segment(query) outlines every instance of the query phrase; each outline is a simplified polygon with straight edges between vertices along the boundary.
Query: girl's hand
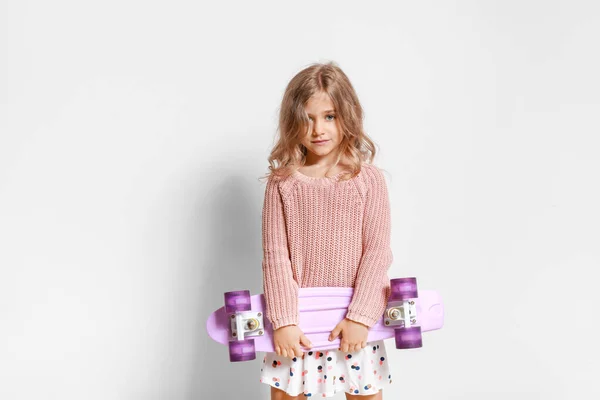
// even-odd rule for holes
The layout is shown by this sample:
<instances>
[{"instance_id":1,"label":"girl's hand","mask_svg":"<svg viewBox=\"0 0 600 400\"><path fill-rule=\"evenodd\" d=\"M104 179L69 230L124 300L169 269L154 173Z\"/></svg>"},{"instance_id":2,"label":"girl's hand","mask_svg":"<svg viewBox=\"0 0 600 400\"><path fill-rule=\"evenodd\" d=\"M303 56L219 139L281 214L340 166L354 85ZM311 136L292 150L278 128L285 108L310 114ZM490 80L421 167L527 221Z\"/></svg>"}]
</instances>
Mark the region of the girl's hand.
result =
<instances>
[{"instance_id":1,"label":"girl's hand","mask_svg":"<svg viewBox=\"0 0 600 400\"><path fill-rule=\"evenodd\" d=\"M329 341L332 341L341 334L341 341L339 350L346 352L354 352L366 347L369 328L365 325L349 319L344 318L334 329L330 334Z\"/></svg>"},{"instance_id":2,"label":"girl's hand","mask_svg":"<svg viewBox=\"0 0 600 400\"><path fill-rule=\"evenodd\" d=\"M273 339L275 350L278 355L292 359L295 357L303 357L303 352L299 344L301 344L310 349L312 345L309 340L303 333L299 327L295 325L288 325L275 330L273 335Z\"/></svg>"}]
</instances>

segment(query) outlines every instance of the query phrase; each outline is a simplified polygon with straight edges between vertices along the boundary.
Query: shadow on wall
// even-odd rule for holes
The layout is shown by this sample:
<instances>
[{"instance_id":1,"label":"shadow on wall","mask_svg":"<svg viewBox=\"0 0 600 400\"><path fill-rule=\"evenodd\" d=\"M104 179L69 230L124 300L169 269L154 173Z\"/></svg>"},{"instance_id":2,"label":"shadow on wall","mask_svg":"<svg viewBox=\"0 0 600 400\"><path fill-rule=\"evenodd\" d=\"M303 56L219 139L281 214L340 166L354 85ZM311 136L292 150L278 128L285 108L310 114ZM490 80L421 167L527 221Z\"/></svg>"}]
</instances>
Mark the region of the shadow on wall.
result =
<instances>
[{"instance_id":1,"label":"shadow on wall","mask_svg":"<svg viewBox=\"0 0 600 400\"><path fill-rule=\"evenodd\" d=\"M251 295L262 293L262 208L266 183L244 176L229 175L222 178L214 191L204 193L198 205L197 215L204 216L190 223L189 229L196 233L200 230L203 243L191 248L196 265L186 278L197 282L198 293L193 296L196 302L193 306L194 316L198 316L197 324L189 325L196 334L190 349L189 359L191 363L189 389L187 399L192 400L215 398L228 399L242 396L250 400L269 399L269 387L259 381L261 365L264 353L258 351L255 360L233 363L229 361L228 348L213 341L206 333L206 321L210 313L224 305L224 292L235 290L250 290ZM195 226L199 222L202 226Z\"/></svg>"}]
</instances>

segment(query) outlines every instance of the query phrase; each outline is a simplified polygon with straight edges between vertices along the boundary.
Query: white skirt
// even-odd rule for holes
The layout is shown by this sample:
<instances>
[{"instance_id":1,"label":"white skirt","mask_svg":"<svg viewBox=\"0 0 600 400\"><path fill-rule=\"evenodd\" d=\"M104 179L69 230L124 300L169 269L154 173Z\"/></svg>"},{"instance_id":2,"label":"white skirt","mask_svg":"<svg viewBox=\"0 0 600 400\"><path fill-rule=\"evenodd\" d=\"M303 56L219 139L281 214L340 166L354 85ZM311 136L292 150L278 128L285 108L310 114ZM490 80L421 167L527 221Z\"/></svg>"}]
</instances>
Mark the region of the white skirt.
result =
<instances>
[{"instance_id":1,"label":"white skirt","mask_svg":"<svg viewBox=\"0 0 600 400\"><path fill-rule=\"evenodd\" d=\"M341 391L355 395L362 395L375 394L384 386L392 383L384 341L380 340L367 343L366 347L358 351L346 353L336 349L326 350L306 351L303 357L296 357L292 359L278 355L273 352L266 352L262 361L260 382L270 385L284 391L291 396L302 394L307 397L311 396L330 397Z\"/></svg>"}]
</instances>

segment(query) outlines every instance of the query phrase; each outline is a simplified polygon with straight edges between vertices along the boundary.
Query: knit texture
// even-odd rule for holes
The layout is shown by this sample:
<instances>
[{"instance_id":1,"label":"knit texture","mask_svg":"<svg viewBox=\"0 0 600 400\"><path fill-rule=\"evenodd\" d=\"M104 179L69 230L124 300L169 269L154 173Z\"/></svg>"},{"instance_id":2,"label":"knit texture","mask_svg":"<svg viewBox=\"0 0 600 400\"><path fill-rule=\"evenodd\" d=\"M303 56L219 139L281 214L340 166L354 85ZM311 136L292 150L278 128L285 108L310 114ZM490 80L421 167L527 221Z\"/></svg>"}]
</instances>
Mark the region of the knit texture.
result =
<instances>
[{"instance_id":1,"label":"knit texture","mask_svg":"<svg viewBox=\"0 0 600 400\"><path fill-rule=\"evenodd\" d=\"M287 178L269 177L266 186L262 217L263 260L262 264L264 297L266 302L266 316L275 329L288 325L298 325L298 287L354 287L353 295L346 318L372 327L384 314L390 292L390 284L387 272L393 260L390 243L391 227L391 215L387 185L381 171L375 165L363 163L359 174L350 180L340 180L341 173L333 177L310 177L296 171Z\"/></svg>"}]
</instances>

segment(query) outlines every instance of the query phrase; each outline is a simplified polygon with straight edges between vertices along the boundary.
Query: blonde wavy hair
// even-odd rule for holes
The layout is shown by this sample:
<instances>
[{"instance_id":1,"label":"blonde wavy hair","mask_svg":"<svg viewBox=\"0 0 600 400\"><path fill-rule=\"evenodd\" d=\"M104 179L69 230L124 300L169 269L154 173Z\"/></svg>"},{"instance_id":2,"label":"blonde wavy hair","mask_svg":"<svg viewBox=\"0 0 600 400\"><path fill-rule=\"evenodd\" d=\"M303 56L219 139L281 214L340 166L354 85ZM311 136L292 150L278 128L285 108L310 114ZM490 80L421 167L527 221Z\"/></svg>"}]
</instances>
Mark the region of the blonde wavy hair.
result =
<instances>
[{"instance_id":1,"label":"blonde wavy hair","mask_svg":"<svg viewBox=\"0 0 600 400\"><path fill-rule=\"evenodd\" d=\"M320 92L326 93L330 98L336 110L336 116L343 139L337 149L338 153L336 161L332 168L336 166L343 158L349 166L349 171L345 170L340 179L351 179L359 173L363 163L372 163L376 153L375 144L363 130L363 110L355 91L347 76L334 61L324 63L313 63L293 77L286 87L280 107L276 141L268 159L270 172L260 179L268 178L272 174L279 177L284 178L292 174L294 170L305 164L307 148L300 143L300 138L312 128L305 110L305 105L312 96Z\"/></svg>"}]
</instances>

